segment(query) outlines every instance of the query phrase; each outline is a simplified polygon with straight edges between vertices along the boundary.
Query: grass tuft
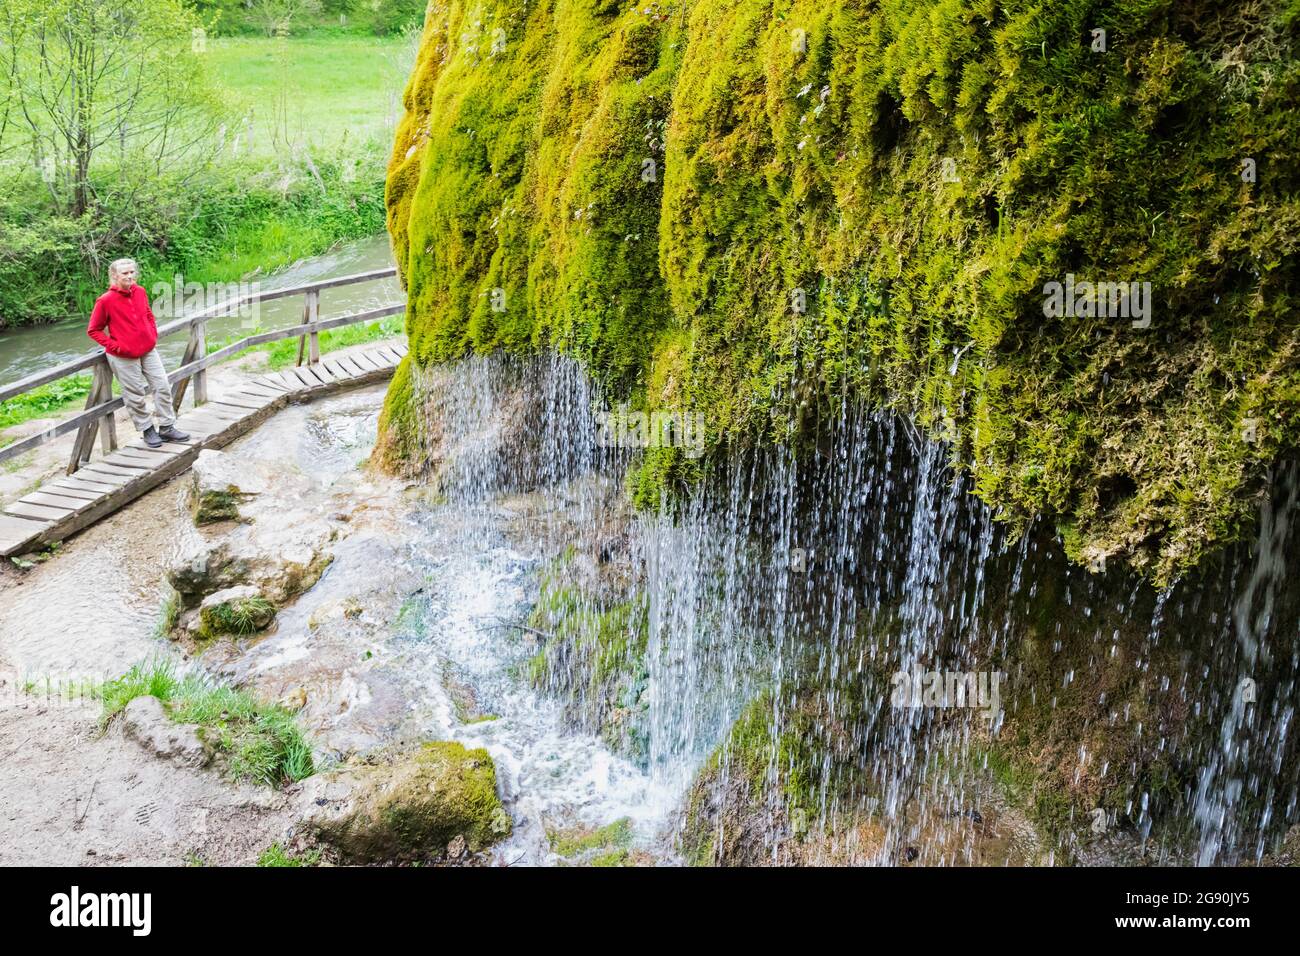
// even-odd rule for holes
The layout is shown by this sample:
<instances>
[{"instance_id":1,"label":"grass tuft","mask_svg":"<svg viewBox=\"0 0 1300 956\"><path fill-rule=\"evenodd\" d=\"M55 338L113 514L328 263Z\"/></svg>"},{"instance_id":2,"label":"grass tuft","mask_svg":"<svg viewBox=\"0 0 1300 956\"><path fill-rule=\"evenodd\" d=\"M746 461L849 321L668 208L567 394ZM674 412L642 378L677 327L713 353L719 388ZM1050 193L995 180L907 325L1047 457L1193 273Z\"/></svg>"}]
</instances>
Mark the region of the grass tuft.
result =
<instances>
[{"instance_id":1,"label":"grass tuft","mask_svg":"<svg viewBox=\"0 0 1300 956\"><path fill-rule=\"evenodd\" d=\"M151 695L162 701L170 717L177 722L198 724L203 730L203 740L228 757L231 776L276 786L310 777L316 770L312 752L291 712L276 704L265 704L247 692L221 685L194 673L178 676L171 660L155 659L135 664L121 677L101 687L103 710L99 725L103 730L134 698Z\"/></svg>"}]
</instances>

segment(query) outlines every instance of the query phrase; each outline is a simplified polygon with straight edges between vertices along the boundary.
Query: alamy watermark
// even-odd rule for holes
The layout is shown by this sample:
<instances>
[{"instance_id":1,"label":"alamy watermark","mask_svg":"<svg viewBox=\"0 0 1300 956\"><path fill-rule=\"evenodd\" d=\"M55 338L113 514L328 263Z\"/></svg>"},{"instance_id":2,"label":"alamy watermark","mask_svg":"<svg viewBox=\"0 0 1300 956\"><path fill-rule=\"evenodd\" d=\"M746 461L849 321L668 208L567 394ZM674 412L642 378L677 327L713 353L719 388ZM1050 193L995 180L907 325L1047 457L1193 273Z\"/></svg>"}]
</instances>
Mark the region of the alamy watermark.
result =
<instances>
[{"instance_id":1,"label":"alamy watermark","mask_svg":"<svg viewBox=\"0 0 1300 956\"><path fill-rule=\"evenodd\" d=\"M249 328L260 325L260 283L247 281L219 283L185 282L181 273L175 273L172 282L157 282L151 288L151 304L156 314L174 318L203 311L224 316L240 316L242 327Z\"/></svg>"},{"instance_id":2,"label":"alamy watermark","mask_svg":"<svg viewBox=\"0 0 1300 956\"><path fill-rule=\"evenodd\" d=\"M959 672L953 671L918 671L895 671L891 680L893 687L891 702L895 708L941 708L978 709L983 711L986 718L993 719L1001 709L1001 687L1006 679L1005 673L998 671Z\"/></svg>"},{"instance_id":3,"label":"alamy watermark","mask_svg":"<svg viewBox=\"0 0 1300 956\"><path fill-rule=\"evenodd\" d=\"M614 411L605 410L597 413L598 434L597 442L600 447L643 448L681 447L689 458L699 457L704 452L705 426L703 413L668 410L630 411L627 405L620 405Z\"/></svg>"},{"instance_id":4,"label":"alamy watermark","mask_svg":"<svg viewBox=\"0 0 1300 956\"><path fill-rule=\"evenodd\" d=\"M1073 273L1066 273L1065 282L1049 281L1043 285L1044 302L1042 308L1045 316L1055 318L1132 318L1132 328L1147 328L1151 325L1152 287L1150 282L1120 282L1077 280Z\"/></svg>"}]
</instances>

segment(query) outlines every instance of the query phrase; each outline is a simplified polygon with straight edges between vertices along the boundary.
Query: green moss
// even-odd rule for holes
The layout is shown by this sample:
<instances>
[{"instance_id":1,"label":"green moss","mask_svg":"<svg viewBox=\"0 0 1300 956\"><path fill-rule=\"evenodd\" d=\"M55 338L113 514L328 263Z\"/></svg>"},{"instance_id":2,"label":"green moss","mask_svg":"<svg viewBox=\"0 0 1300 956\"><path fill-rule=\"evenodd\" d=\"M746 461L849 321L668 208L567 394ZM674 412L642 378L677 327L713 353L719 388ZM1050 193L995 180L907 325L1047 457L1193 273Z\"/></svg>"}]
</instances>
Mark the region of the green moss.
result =
<instances>
[{"instance_id":1,"label":"green moss","mask_svg":"<svg viewBox=\"0 0 1300 956\"><path fill-rule=\"evenodd\" d=\"M854 804L873 789L859 760L874 696L863 696L861 687L846 686L833 702L830 695L808 688L763 692L750 703L733 724L727 736L698 772L688 795L679 844L684 857L692 865L752 865L770 859L769 837L783 829L797 841L840 794L853 795ZM779 699L782 703L781 720L775 718Z\"/></svg>"},{"instance_id":2,"label":"green moss","mask_svg":"<svg viewBox=\"0 0 1300 956\"><path fill-rule=\"evenodd\" d=\"M573 857L599 850L603 851L606 856L626 851L632 839L631 820L625 817L598 828L578 827L548 831L548 840L553 851L562 857ZM602 865L593 861L592 865Z\"/></svg>"},{"instance_id":3,"label":"green moss","mask_svg":"<svg viewBox=\"0 0 1300 956\"><path fill-rule=\"evenodd\" d=\"M430 788L428 800L394 801L383 806L383 820L400 842L409 845L418 843L444 845L458 835L464 836L468 847L475 852L509 834L511 828L509 818L497 797L494 764L485 749L468 750L457 742L431 742L423 745L416 759L423 776L435 778L439 786Z\"/></svg>"},{"instance_id":4,"label":"green moss","mask_svg":"<svg viewBox=\"0 0 1300 956\"><path fill-rule=\"evenodd\" d=\"M412 364L408 353L399 363L390 382L379 418L378 433L379 437L371 457L378 466L391 473L410 474L418 469L421 461L418 444L420 433L418 422L419 409L412 383Z\"/></svg>"},{"instance_id":5,"label":"green moss","mask_svg":"<svg viewBox=\"0 0 1300 956\"><path fill-rule=\"evenodd\" d=\"M246 499L244 495L222 491L211 491L195 496L193 515L196 524L200 525L222 521L239 519L239 505Z\"/></svg>"},{"instance_id":6,"label":"green moss","mask_svg":"<svg viewBox=\"0 0 1300 956\"><path fill-rule=\"evenodd\" d=\"M977 493L1017 530L1042 513L1068 531L1070 555L1120 554L1163 583L1248 527L1271 462L1300 445L1300 333L1294 306L1300 229L1297 20L1280 0L1220 8L1207 2L1063 0L1059 3L894 0L827 5L808 0L688 0L669 8L558 0L528 5L451 1L430 11L389 169L387 214L406 288L412 361L425 364L479 351L557 346L584 358L598 377L639 400L705 410L716 455L737 443L805 437L848 395L895 408L955 442L954 454L974 475ZM1097 281L1150 281L1155 302L1149 329L1116 318L1045 318L1044 284L1070 274ZM409 379L398 377L384 418L400 456L410 457ZM642 503L660 501L667 463L635 479ZM1108 52L1091 50L1091 29L1107 29ZM1241 159L1255 159L1258 181L1242 182ZM806 311L791 308L795 288L806 291ZM806 51L794 49L793 30L806 30Z\"/></svg>"}]
</instances>

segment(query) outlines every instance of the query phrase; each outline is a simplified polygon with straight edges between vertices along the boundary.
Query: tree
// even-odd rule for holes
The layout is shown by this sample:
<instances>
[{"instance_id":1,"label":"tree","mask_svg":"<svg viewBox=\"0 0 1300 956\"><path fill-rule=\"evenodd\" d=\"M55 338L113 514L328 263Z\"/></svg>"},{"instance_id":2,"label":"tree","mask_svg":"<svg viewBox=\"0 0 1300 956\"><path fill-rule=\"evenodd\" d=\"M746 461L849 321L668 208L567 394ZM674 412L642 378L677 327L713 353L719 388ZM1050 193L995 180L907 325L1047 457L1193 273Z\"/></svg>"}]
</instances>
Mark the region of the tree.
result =
<instances>
[{"instance_id":1,"label":"tree","mask_svg":"<svg viewBox=\"0 0 1300 956\"><path fill-rule=\"evenodd\" d=\"M286 36L291 33L294 25L304 17L320 15L322 9L321 0L257 0L253 8L254 13L268 36Z\"/></svg>"},{"instance_id":2,"label":"tree","mask_svg":"<svg viewBox=\"0 0 1300 956\"><path fill-rule=\"evenodd\" d=\"M6 99L0 107L0 155L30 157L57 210L76 218L99 204L94 176L99 166L114 176L142 183L183 169L211 141L224 107L208 83L201 60L207 41L203 23L183 0L152 0L146 5L133 0L6 0L0 12L0 85Z\"/></svg>"}]
</instances>

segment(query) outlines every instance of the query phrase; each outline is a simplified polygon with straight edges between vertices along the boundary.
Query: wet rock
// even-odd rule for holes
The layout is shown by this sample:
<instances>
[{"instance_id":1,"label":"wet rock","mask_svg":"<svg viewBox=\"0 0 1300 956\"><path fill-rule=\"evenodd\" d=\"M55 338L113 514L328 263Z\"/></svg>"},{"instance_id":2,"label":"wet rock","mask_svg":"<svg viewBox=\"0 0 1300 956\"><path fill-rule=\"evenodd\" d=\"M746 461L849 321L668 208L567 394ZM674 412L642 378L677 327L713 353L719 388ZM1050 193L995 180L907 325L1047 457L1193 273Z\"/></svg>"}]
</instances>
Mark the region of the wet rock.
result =
<instances>
[{"instance_id":1,"label":"wet rock","mask_svg":"<svg viewBox=\"0 0 1300 956\"><path fill-rule=\"evenodd\" d=\"M199 634L204 637L222 634L249 634L264 630L271 625L276 616L276 607L257 588L250 585L240 585L215 592L204 598L199 609Z\"/></svg>"},{"instance_id":2,"label":"wet rock","mask_svg":"<svg viewBox=\"0 0 1300 956\"><path fill-rule=\"evenodd\" d=\"M306 706L307 700L307 695L306 690L302 687L298 687L285 696L280 702L281 706L293 713L300 711Z\"/></svg>"},{"instance_id":3,"label":"wet rock","mask_svg":"<svg viewBox=\"0 0 1300 956\"><path fill-rule=\"evenodd\" d=\"M333 536L328 523L304 515L296 527L272 530L267 528L247 529L250 533L232 535L215 542L198 541L172 565L167 578L187 608L196 606L209 594L238 585L254 585L274 604L283 605L315 584L334 557L328 547Z\"/></svg>"},{"instance_id":4,"label":"wet rock","mask_svg":"<svg viewBox=\"0 0 1300 956\"><path fill-rule=\"evenodd\" d=\"M495 766L485 749L468 750L457 742L429 742L412 752L391 755L369 764L355 764L308 779L301 790L304 826L314 837L335 847L344 862L363 863L418 859L445 854L453 844L474 853L509 835L512 823L497 795Z\"/></svg>"},{"instance_id":5,"label":"wet rock","mask_svg":"<svg viewBox=\"0 0 1300 956\"><path fill-rule=\"evenodd\" d=\"M364 608L354 596L343 599L324 602L311 613L308 620L308 626L314 630L328 623L355 620L362 615Z\"/></svg>"},{"instance_id":6,"label":"wet rock","mask_svg":"<svg viewBox=\"0 0 1300 956\"><path fill-rule=\"evenodd\" d=\"M247 467L234 461L223 452L204 448L194 461L191 473L191 505L195 523L201 525L219 521L240 519L240 505L266 490L262 482L248 471Z\"/></svg>"},{"instance_id":7,"label":"wet rock","mask_svg":"<svg viewBox=\"0 0 1300 956\"><path fill-rule=\"evenodd\" d=\"M466 853L466 844L464 836L459 834L448 844L447 851L448 858L455 860L459 859Z\"/></svg>"},{"instance_id":8,"label":"wet rock","mask_svg":"<svg viewBox=\"0 0 1300 956\"><path fill-rule=\"evenodd\" d=\"M154 696L140 696L131 701L123 711L121 719L124 736L134 741L155 757L171 761L183 766L197 768L206 766L211 761L211 753L206 749L200 736L198 725L174 723L167 715L162 702Z\"/></svg>"}]
</instances>

